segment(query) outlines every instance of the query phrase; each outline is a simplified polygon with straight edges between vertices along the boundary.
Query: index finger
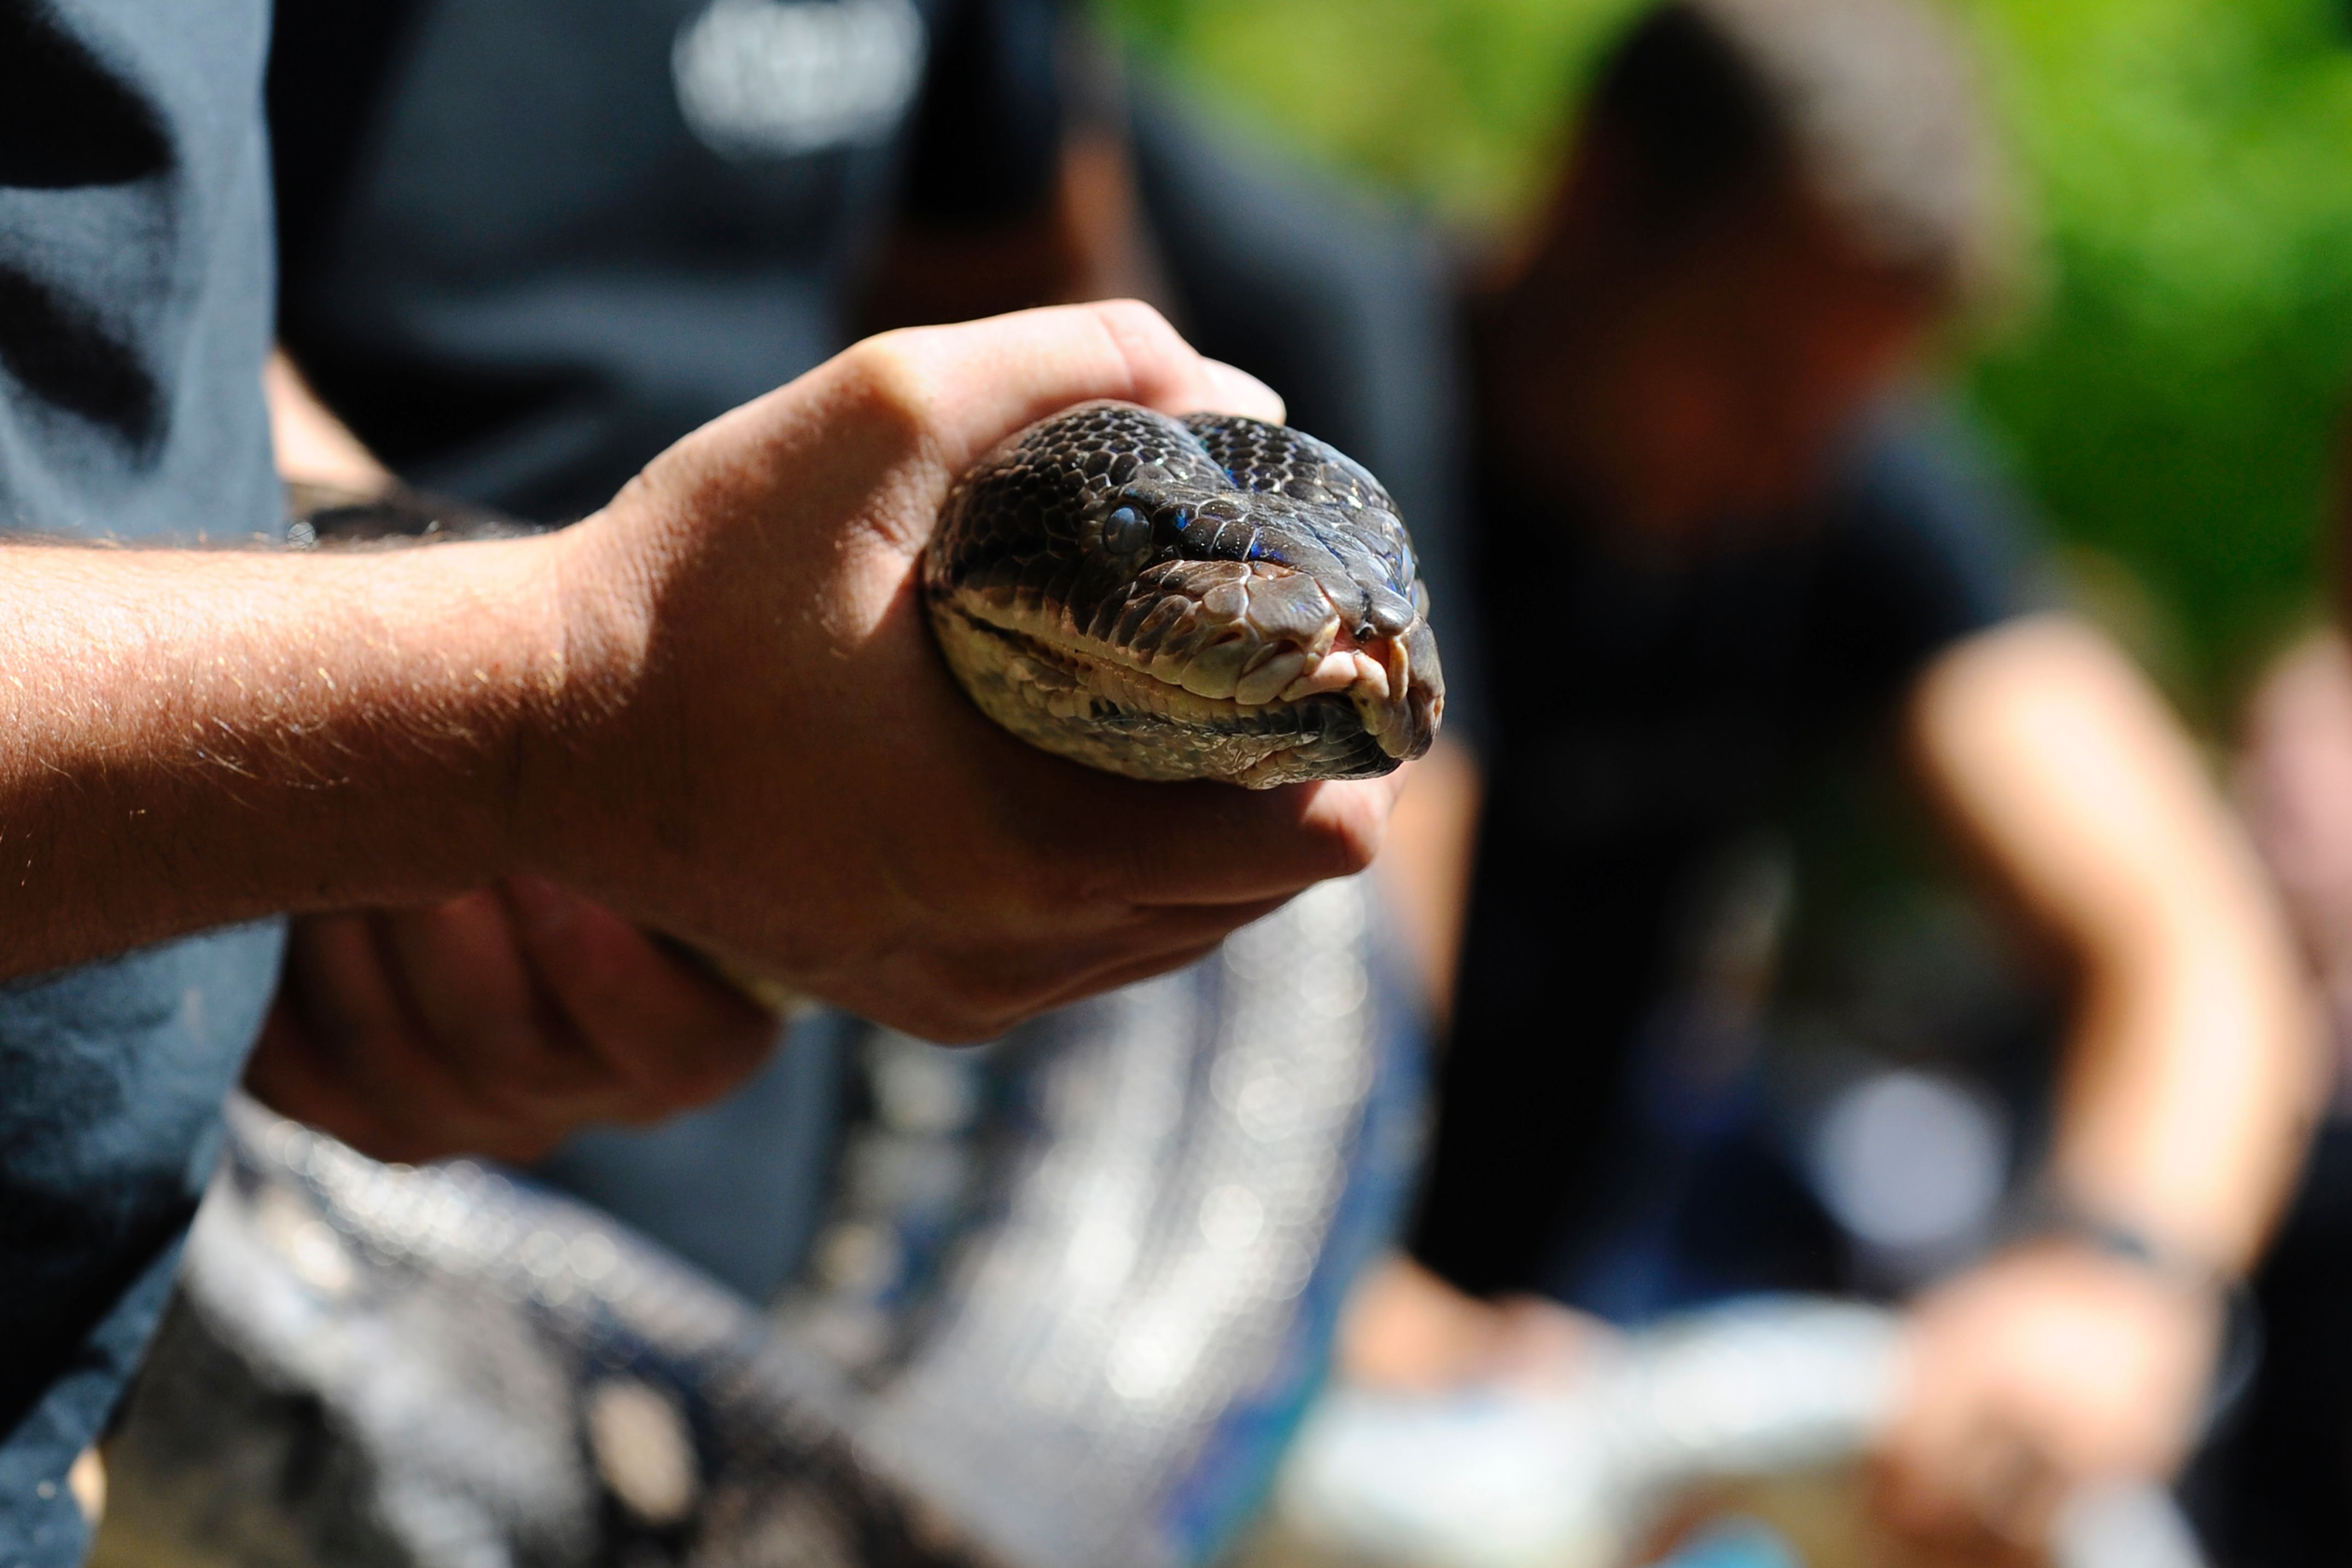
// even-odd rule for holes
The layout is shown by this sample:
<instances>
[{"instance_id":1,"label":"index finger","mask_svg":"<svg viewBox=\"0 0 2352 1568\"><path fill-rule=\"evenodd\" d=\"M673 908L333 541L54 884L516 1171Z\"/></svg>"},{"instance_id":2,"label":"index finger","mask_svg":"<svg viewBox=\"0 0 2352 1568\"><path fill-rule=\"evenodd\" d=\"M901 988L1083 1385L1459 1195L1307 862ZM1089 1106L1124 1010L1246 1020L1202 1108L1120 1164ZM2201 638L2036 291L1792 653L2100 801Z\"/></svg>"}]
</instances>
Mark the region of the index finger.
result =
<instances>
[{"instance_id":1,"label":"index finger","mask_svg":"<svg viewBox=\"0 0 2352 1568\"><path fill-rule=\"evenodd\" d=\"M1315 883L1363 871L1377 855L1401 782L1397 774L1368 780L1295 784L1258 792L1219 782L1144 783L1093 771L1034 753L1040 773L1055 775L1020 793L1027 838L1064 862L1084 894L1127 906L1229 905L1290 895Z\"/></svg>"},{"instance_id":2,"label":"index finger","mask_svg":"<svg viewBox=\"0 0 2352 1568\"><path fill-rule=\"evenodd\" d=\"M1038 420L1093 398L1119 399L1178 415L1202 411L1239 413L1279 423L1286 413L1280 396L1246 372L1198 354L1150 305L1126 300L1034 309L955 326L903 329L866 340L843 357L869 373L887 378L930 431L937 456L950 475L960 473L1002 440Z\"/></svg>"}]
</instances>

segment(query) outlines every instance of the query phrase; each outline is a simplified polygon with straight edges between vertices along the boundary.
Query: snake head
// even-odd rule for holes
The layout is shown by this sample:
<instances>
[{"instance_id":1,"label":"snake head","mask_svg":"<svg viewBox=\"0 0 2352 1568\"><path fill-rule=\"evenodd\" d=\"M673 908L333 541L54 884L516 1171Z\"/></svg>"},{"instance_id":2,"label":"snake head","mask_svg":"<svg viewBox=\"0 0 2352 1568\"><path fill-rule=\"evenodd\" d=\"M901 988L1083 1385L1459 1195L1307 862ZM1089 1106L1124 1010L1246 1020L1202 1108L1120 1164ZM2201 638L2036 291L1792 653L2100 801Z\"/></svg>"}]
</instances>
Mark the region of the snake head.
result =
<instances>
[{"instance_id":1,"label":"snake head","mask_svg":"<svg viewBox=\"0 0 2352 1568\"><path fill-rule=\"evenodd\" d=\"M1205 413L1180 422L1129 404L1097 402L1039 423L999 447L956 484L926 559L925 587L941 644L960 679L989 715L1034 743L1097 766L1146 779L1218 778L1258 788L1308 779L1372 777L1427 750L1442 720L1444 681L1410 539L1392 499L1366 470L1313 436L1258 421Z\"/></svg>"}]
</instances>

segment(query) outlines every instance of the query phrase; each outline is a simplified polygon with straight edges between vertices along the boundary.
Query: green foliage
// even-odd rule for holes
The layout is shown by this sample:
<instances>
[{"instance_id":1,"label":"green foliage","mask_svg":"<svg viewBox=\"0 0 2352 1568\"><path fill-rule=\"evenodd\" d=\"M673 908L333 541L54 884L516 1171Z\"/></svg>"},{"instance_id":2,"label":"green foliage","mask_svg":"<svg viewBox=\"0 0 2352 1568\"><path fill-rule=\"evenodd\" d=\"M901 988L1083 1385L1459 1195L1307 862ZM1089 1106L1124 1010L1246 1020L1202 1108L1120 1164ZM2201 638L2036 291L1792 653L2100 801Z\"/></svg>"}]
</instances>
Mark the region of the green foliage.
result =
<instances>
[{"instance_id":1,"label":"green foliage","mask_svg":"<svg viewBox=\"0 0 2352 1568\"><path fill-rule=\"evenodd\" d=\"M1585 69L1611 34L1640 8L1641 0L1102 0L1113 21L1209 98L1258 118L1307 147L1411 193L1456 222L1493 221L1519 205L1540 178Z\"/></svg>"},{"instance_id":2,"label":"green foliage","mask_svg":"<svg viewBox=\"0 0 2352 1568\"><path fill-rule=\"evenodd\" d=\"M2186 694L2217 708L2271 637L2309 603L2336 430L2352 373L2352 16L2339 0L1954 0L1983 41L1990 78L2040 225L2044 287L2028 319L1975 358L1966 383L2062 538L2124 562L2173 623ZM1503 220L1537 190L1555 154L1575 83L1640 0L1101 0L1114 21L1195 86L1327 159L1391 185L1457 224Z\"/></svg>"},{"instance_id":3,"label":"green foliage","mask_svg":"<svg viewBox=\"0 0 2352 1568\"><path fill-rule=\"evenodd\" d=\"M2224 692L2312 594L2328 475L2352 364L2352 57L2340 8L2311 0L1981 0L1976 5L2021 160L2030 172L2048 236L2051 295L2027 331L1981 360L1973 379L1980 407L2007 435L2058 528L2132 565L2181 622L2205 693Z\"/></svg>"}]
</instances>

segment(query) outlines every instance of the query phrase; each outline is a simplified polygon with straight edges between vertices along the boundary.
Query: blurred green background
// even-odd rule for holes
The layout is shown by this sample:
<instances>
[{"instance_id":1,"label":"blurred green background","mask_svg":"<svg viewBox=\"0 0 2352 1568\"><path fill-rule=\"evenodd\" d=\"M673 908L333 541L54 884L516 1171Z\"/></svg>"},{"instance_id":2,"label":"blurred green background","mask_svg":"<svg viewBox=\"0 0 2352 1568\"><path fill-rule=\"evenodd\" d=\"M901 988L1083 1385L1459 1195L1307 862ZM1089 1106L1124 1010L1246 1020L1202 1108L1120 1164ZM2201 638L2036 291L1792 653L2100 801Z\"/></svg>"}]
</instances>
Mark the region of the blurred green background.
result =
<instances>
[{"instance_id":1,"label":"blurred green background","mask_svg":"<svg viewBox=\"0 0 2352 1568\"><path fill-rule=\"evenodd\" d=\"M1965 393L2045 513L2087 593L2203 721L2220 726L2261 658L2317 603L2326 496L2352 366L2352 0L1952 0L1982 47L1987 76L2035 218L2040 283L2022 319L1975 347L1961 371ZM1563 143L1572 96L1596 54L1643 0L1098 0L1115 27L1210 102L1314 156L1384 185L1471 234L1507 225L1539 190Z\"/></svg>"}]
</instances>

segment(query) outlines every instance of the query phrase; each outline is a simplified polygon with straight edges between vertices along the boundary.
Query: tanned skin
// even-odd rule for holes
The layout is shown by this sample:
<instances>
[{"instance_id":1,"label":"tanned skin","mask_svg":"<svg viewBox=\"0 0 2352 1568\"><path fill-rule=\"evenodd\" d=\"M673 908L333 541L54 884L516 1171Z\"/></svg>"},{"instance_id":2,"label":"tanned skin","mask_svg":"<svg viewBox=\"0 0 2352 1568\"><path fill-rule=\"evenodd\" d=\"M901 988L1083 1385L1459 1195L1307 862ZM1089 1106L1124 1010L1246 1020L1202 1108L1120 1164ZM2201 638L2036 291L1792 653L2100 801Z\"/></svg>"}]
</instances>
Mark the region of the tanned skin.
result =
<instances>
[{"instance_id":1,"label":"tanned skin","mask_svg":"<svg viewBox=\"0 0 2352 1568\"><path fill-rule=\"evenodd\" d=\"M957 691L927 638L912 571L949 482L973 456L1032 420L1091 396L1279 417L1279 402L1254 381L1194 355L1154 312L1135 304L1068 308L874 339L677 444L593 518L546 537L352 554L11 547L0 586L0 667L10 671L0 737L0 842L16 886L0 925L0 975L20 976L269 912L436 907L496 887L522 939L572 945L574 976L636 927L727 956L818 997L936 1039L981 1039L1034 1011L1182 964L1317 879L1361 868L1377 850L1394 785L1331 785L1270 791L1137 785L1048 758L993 729ZM748 1023L706 989L671 996L719 1019L710 1061L637 1061L687 1099L745 1071ZM638 1054L694 1058L691 1036ZM435 1131L404 1126L410 1153Z\"/></svg>"}]
</instances>

